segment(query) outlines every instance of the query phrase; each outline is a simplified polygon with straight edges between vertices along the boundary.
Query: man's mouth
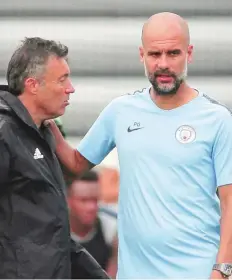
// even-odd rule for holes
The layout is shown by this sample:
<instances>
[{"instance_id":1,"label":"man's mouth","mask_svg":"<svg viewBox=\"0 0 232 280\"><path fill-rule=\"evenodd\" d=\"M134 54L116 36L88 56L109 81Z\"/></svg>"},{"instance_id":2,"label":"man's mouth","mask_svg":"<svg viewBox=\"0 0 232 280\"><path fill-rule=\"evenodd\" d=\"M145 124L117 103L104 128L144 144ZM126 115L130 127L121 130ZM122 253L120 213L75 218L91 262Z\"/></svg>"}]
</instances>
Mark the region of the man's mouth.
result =
<instances>
[{"instance_id":1,"label":"man's mouth","mask_svg":"<svg viewBox=\"0 0 232 280\"><path fill-rule=\"evenodd\" d=\"M158 74L156 78L159 82L164 83L169 83L173 81L173 77L171 75L165 74L160 74L159 76Z\"/></svg>"}]
</instances>

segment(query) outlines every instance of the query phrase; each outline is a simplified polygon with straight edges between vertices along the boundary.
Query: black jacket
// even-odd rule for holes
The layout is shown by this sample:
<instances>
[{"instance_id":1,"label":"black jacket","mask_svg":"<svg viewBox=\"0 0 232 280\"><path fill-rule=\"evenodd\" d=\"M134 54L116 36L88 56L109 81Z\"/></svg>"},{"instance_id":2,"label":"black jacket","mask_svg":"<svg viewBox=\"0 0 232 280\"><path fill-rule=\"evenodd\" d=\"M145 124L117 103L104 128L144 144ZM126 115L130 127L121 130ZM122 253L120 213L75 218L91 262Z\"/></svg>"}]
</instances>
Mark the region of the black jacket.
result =
<instances>
[{"instance_id":1,"label":"black jacket","mask_svg":"<svg viewBox=\"0 0 232 280\"><path fill-rule=\"evenodd\" d=\"M0 278L33 278L42 279L61 278L65 279L72 278L107 278L107 276L81 246L77 246L70 238L68 211L65 196L65 185L59 163L56 157L53 137L49 129L43 125L39 130L26 109L17 97L8 92L6 86L0 86L0 93Z\"/></svg>"}]
</instances>

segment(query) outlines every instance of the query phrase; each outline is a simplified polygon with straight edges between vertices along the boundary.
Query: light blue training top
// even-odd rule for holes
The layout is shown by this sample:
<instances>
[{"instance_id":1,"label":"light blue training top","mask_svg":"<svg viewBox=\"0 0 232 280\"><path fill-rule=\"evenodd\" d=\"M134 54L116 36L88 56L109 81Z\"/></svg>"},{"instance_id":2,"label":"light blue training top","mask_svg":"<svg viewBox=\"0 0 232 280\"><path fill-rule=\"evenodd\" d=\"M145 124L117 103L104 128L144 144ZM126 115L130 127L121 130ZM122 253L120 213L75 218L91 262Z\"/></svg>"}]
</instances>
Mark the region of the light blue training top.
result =
<instances>
[{"instance_id":1,"label":"light blue training top","mask_svg":"<svg viewBox=\"0 0 232 280\"><path fill-rule=\"evenodd\" d=\"M105 108L82 141L77 149L86 159L95 164L99 164L116 145L118 153L120 168L120 184L118 226L119 245L118 268L118 278L198 278L205 279L209 278L215 260L219 245L220 213L219 201L216 194L217 187L232 183L232 117L228 109L201 93L189 103L172 110L163 110L156 106L151 99L148 88L140 92L116 98Z\"/></svg>"}]
</instances>

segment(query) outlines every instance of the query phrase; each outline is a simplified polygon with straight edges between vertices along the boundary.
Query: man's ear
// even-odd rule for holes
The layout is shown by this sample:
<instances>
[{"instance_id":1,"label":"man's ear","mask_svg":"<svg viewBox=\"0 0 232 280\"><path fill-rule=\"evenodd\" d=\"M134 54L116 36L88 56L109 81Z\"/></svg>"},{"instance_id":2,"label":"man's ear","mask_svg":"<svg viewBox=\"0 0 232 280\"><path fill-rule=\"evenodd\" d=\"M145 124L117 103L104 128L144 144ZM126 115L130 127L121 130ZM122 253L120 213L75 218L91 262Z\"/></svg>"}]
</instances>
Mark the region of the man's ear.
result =
<instances>
[{"instance_id":1,"label":"man's ear","mask_svg":"<svg viewBox=\"0 0 232 280\"><path fill-rule=\"evenodd\" d=\"M30 92L30 93L35 95L36 94L38 90L39 84L38 80L32 77L28 77L30 78L25 79L24 84L24 90L28 92Z\"/></svg>"},{"instance_id":2,"label":"man's ear","mask_svg":"<svg viewBox=\"0 0 232 280\"><path fill-rule=\"evenodd\" d=\"M139 48L139 50L140 62L142 62L143 64L144 60L144 49L141 45Z\"/></svg>"},{"instance_id":3,"label":"man's ear","mask_svg":"<svg viewBox=\"0 0 232 280\"><path fill-rule=\"evenodd\" d=\"M188 63L191 63L193 58L193 45L189 45L188 48Z\"/></svg>"}]
</instances>

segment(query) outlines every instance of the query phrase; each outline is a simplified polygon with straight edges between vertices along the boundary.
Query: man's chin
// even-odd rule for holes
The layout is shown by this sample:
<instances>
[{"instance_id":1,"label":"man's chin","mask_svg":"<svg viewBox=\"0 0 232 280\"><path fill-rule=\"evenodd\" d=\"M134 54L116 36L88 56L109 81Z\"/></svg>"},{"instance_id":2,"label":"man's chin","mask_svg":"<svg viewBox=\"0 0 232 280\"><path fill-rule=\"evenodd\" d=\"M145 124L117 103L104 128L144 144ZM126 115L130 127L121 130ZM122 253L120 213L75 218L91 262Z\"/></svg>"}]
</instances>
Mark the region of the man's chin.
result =
<instances>
[{"instance_id":1,"label":"man's chin","mask_svg":"<svg viewBox=\"0 0 232 280\"><path fill-rule=\"evenodd\" d=\"M94 227L93 226L95 223L95 219L93 220L86 220L82 223L88 228Z\"/></svg>"},{"instance_id":2,"label":"man's chin","mask_svg":"<svg viewBox=\"0 0 232 280\"><path fill-rule=\"evenodd\" d=\"M57 112L57 116L61 116L64 115L64 114L66 110L66 109L67 108L63 107Z\"/></svg>"},{"instance_id":3,"label":"man's chin","mask_svg":"<svg viewBox=\"0 0 232 280\"><path fill-rule=\"evenodd\" d=\"M172 95L176 94L177 90L175 87L165 88L157 87L153 87L155 91L158 95L165 96Z\"/></svg>"}]
</instances>

